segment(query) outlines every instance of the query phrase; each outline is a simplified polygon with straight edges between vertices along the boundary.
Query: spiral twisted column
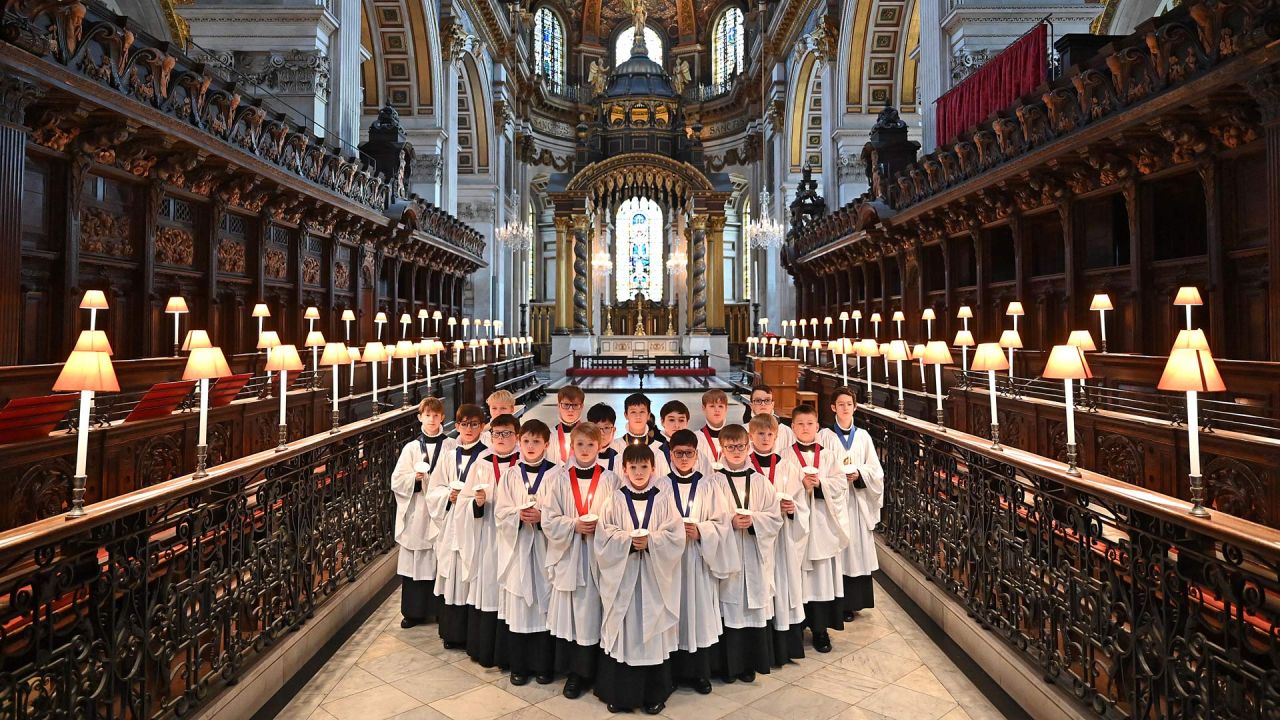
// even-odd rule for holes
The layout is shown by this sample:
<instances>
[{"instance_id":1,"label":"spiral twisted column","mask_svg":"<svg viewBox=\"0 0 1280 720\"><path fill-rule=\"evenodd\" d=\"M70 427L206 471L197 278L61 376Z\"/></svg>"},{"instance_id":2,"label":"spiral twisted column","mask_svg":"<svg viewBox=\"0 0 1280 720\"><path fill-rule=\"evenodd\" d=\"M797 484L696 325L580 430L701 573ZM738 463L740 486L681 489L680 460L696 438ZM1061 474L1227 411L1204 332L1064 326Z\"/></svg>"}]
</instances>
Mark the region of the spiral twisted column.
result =
<instances>
[{"instance_id":1,"label":"spiral twisted column","mask_svg":"<svg viewBox=\"0 0 1280 720\"><path fill-rule=\"evenodd\" d=\"M587 218L583 215L575 215L572 219L571 237L573 256L573 331L573 335L586 335L591 332L588 318L588 261L589 257L587 223Z\"/></svg>"},{"instance_id":2,"label":"spiral twisted column","mask_svg":"<svg viewBox=\"0 0 1280 720\"><path fill-rule=\"evenodd\" d=\"M691 220L692 232L690 237L691 293L691 302L692 316L689 330L693 334L708 334L708 313L707 309L708 295L707 268L707 217L703 215L695 215Z\"/></svg>"}]
</instances>

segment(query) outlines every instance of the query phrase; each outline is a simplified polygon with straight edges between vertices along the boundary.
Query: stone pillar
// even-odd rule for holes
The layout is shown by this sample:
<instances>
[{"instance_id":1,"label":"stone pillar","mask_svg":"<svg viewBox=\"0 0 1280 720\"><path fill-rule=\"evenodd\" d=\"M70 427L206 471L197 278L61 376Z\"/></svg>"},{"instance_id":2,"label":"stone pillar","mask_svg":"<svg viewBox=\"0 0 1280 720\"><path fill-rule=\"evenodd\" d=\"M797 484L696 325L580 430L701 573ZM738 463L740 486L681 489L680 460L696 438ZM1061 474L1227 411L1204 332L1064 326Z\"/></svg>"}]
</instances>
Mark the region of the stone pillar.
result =
<instances>
[{"instance_id":1,"label":"stone pillar","mask_svg":"<svg viewBox=\"0 0 1280 720\"><path fill-rule=\"evenodd\" d=\"M586 215L576 214L571 217L570 235L572 244L572 318L574 335L590 335L588 312L589 299L588 294L589 257L588 220Z\"/></svg>"},{"instance_id":2,"label":"stone pillar","mask_svg":"<svg viewBox=\"0 0 1280 720\"><path fill-rule=\"evenodd\" d=\"M690 274L691 284L690 291L691 321L689 326L691 334L700 335L709 334L708 323L708 280L707 237L708 219L706 215L694 215L692 219L692 233L690 237Z\"/></svg>"},{"instance_id":3,"label":"stone pillar","mask_svg":"<svg viewBox=\"0 0 1280 720\"><path fill-rule=\"evenodd\" d=\"M726 218L722 213L709 216L707 224L706 246L708 285L707 312L709 331L716 334L726 334L724 276L724 230L726 223Z\"/></svg>"},{"instance_id":4,"label":"stone pillar","mask_svg":"<svg viewBox=\"0 0 1280 720\"><path fill-rule=\"evenodd\" d=\"M329 105L328 127L339 135L346 144L355 145L361 137L360 118L363 100L360 69L363 59L360 37L361 33L361 0L335 0L335 11L339 21L339 27L331 53L333 79Z\"/></svg>"},{"instance_id":5,"label":"stone pillar","mask_svg":"<svg viewBox=\"0 0 1280 720\"><path fill-rule=\"evenodd\" d=\"M21 300L21 272L22 206L24 187L26 144L29 130L25 124L25 109L40 93L37 87L24 80L7 74L0 76L0 251L5 262L0 263L0 297L6 299L0 305L0 365L16 365L20 363L19 348L22 309L24 304Z\"/></svg>"},{"instance_id":6,"label":"stone pillar","mask_svg":"<svg viewBox=\"0 0 1280 720\"><path fill-rule=\"evenodd\" d=\"M572 253L569 239L570 221L569 217L556 217L554 221L556 232L556 246L555 323L554 334L561 335L569 334L572 326L572 299L573 289L571 257Z\"/></svg>"}]
</instances>

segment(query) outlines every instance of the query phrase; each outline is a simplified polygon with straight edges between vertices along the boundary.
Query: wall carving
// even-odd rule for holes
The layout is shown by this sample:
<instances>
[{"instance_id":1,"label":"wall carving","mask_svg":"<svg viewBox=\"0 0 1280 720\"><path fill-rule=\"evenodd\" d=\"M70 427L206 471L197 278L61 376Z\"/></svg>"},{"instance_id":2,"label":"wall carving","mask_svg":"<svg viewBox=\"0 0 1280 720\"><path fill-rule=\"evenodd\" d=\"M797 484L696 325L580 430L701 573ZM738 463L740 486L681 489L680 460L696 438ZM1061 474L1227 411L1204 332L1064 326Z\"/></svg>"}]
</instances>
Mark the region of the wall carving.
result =
<instances>
[{"instance_id":1,"label":"wall carving","mask_svg":"<svg viewBox=\"0 0 1280 720\"><path fill-rule=\"evenodd\" d=\"M181 228L169 227L161 227L156 231L155 242L155 259L159 264L191 267L194 259L194 239L191 233Z\"/></svg>"},{"instance_id":2,"label":"wall carving","mask_svg":"<svg viewBox=\"0 0 1280 720\"><path fill-rule=\"evenodd\" d=\"M218 251L218 264L220 273L244 274L246 267L245 248L243 244L232 239L224 238L219 242Z\"/></svg>"},{"instance_id":3,"label":"wall carving","mask_svg":"<svg viewBox=\"0 0 1280 720\"><path fill-rule=\"evenodd\" d=\"M65 512L71 492L71 480L75 471L65 458L56 458L33 464L23 473L18 481L10 502L6 502L8 517L4 517L6 511L0 511L6 527L14 527Z\"/></svg>"},{"instance_id":4,"label":"wall carving","mask_svg":"<svg viewBox=\"0 0 1280 720\"><path fill-rule=\"evenodd\" d=\"M1217 457L1209 461L1203 471L1205 483L1205 501L1207 505L1223 512L1258 523L1268 523L1264 502L1270 485L1264 473L1260 473L1245 463L1230 457Z\"/></svg>"},{"instance_id":5,"label":"wall carving","mask_svg":"<svg viewBox=\"0 0 1280 720\"><path fill-rule=\"evenodd\" d=\"M531 116L531 122L533 129L541 133L557 137L568 139L572 139L575 137L574 128L567 123L554 120L536 114Z\"/></svg>"},{"instance_id":6,"label":"wall carving","mask_svg":"<svg viewBox=\"0 0 1280 720\"><path fill-rule=\"evenodd\" d=\"M286 278L287 274L287 259L284 252L276 249L268 249L264 255L264 270L266 275L271 278L281 280Z\"/></svg>"},{"instance_id":7,"label":"wall carving","mask_svg":"<svg viewBox=\"0 0 1280 720\"><path fill-rule=\"evenodd\" d=\"M302 277L304 284L316 286L320 285L321 265L320 260L314 257L308 256L302 260Z\"/></svg>"},{"instance_id":8,"label":"wall carving","mask_svg":"<svg viewBox=\"0 0 1280 720\"><path fill-rule=\"evenodd\" d=\"M343 290L350 290L350 272L348 264L344 262L336 262L333 267L333 283L335 288Z\"/></svg>"},{"instance_id":9,"label":"wall carving","mask_svg":"<svg viewBox=\"0 0 1280 720\"><path fill-rule=\"evenodd\" d=\"M123 258L131 258L135 252L131 239L131 227L128 217L121 215L115 215L103 208L90 206L83 209L80 218L81 229L80 240L80 251Z\"/></svg>"},{"instance_id":10,"label":"wall carving","mask_svg":"<svg viewBox=\"0 0 1280 720\"><path fill-rule=\"evenodd\" d=\"M135 487L145 487L167 481L183 473L180 450L177 439L169 435L159 435L148 440L137 453Z\"/></svg>"},{"instance_id":11,"label":"wall carving","mask_svg":"<svg viewBox=\"0 0 1280 720\"><path fill-rule=\"evenodd\" d=\"M1134 485L1143 485L1144 475L1143 450L1142 444L1122 435L1108 434L1099 435L1096 460L1093 464L1101 473Z\"/></svg>"}]
</instances>

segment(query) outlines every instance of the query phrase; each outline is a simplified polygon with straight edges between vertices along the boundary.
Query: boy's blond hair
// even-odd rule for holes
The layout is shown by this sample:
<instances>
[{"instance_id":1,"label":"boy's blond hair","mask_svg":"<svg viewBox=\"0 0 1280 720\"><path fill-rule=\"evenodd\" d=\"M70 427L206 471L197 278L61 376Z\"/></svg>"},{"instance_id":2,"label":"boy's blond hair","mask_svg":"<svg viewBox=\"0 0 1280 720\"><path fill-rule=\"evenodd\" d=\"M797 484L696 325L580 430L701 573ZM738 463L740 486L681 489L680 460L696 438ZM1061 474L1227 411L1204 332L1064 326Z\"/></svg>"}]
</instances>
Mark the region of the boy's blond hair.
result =
<instances>
[{"instance_id":1,"label":"boy's blond hair","mask_svg":"<svg viewBox=\"0 0 1280 720\"><path fill-rule=\"evenodd\" d=\"M730 424L721 429L719 437L722 445L727 442L739 442L748 440L749 438L747 431L742 425L736 424Z\"/></svg>"},{"instance_id":2,"label":"boy's blond hair","mask_svg":"<svg viewBox=\"0 0 1280 720\"><path fill-rule=\"evenodd\" d=\"M585 402L585 394L582 389L574 385L566 385L557 390L557 402L567 400L574 403L581 404Z\"/></svg>"},{"instance_id":3,"label":"boy's blond hair","mask_svg":"<svg viewBox=\"0 0 1280 720\"><path fill-rule=\"evenodd\" d=\"M751 418L748 424L748 430L752 433L764 431L777 432L778 428L778 424L777 420L773 415L766 413L762 413L756 415Z\"/></svg>"},{"instance_id":4,"label":"boy's blond hair","mask_svg":"<svg viewBox=\"0 0 1280 720\"><path fill-rule=\"evenodd\" d=\"M430 396L421 400L418 406L418 415L428 412L434 412L444 416L444 404L439 398Z\"/></svg>"},{"instance_id":5,"label":"boy's blond hair","mask_svg":"<svg viewBox=\"0 0 1280 720\"><path fill-rule=\"evenodd\" d=\"M515 397L509 390L503 390L498 390L490 394L486 399L486 405L492 405L496 403L515 406Z\"/></svg>"},{"instance_id":6,"label":"boy's blond hair","mask_svg":"<svg viewBox=\"0 0 1280 720\"><path fill-rule=\"evenodd\" d=\"M703 393L701 399L701 403L703 407L716 403L728 405L728 396L723 390L717 389L712 389Z\"/></svg>"},{"instance_id":7,"label":"boy's blond hair","mask_svg":"<svg viewBox=\"0 0 1280 720\"><path fill-rule=\"evenodd\" d=\"M587 421L583 421L576 425L570 433L571 442L575 440L580 436L587 436L598 444L601 444L601 432L598 426L593 423Z\"/></svg>"}]
</instances>

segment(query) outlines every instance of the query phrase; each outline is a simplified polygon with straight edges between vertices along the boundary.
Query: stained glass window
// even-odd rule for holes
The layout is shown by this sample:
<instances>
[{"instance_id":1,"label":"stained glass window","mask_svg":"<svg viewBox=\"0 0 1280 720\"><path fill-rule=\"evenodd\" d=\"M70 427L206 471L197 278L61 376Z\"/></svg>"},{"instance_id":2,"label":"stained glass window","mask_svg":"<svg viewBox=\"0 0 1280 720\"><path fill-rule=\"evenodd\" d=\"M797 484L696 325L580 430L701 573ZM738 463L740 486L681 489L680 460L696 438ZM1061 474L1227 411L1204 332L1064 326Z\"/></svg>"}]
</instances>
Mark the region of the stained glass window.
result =
<instances>
[{"instance_id":1,"label":"stained glass window","mask_svg":"<svg viewBox=\"0 0 1280 720\"><path fill-rule=\"evenodd\" d=\"M616 242L615 259L616 298L619 302L634 298L637 292L643 292L647 300L658 301L662 300L663 282L663 213L655 202L647 199L634 198L624 203L615 216Z\"/></svg>"},{"instance_id":2,"label":"stained glass window","mask_svg":"<svg viewBox=\"0 0 1280 720\"><path fill-rule=\"evenodd\" d=\"M548 7L541 7L535 14L533 36L536 71L545 77L554 89L563 86L565 75L565 43L563 26L558 17Z\"/></svg>"},{"instance_id":3,"label":"stained glass window","mask_svg":"<svg viewBox=\"0 0 1280 720\"><path fill-rule=\"evenodd\" d=\"M631 57L635 32L634 27L627 27L618 37L615 47L615 67ZM663 45L656 31L646 25L644 35L648 57L655 62L662 66L664 50Z\"/></svg>"},{"instance_id":4,"label":"stained glass window","mask_svg":"<svg viewBox=\"0 0 1280 720\"><path fill-rule=\"evenodd\" d=\"M729 81L744 68L744 19L742 11L736 7L730 7L720 17L716 23L712 38L712 78L715 85Z\"/></svg>"}]
</instances>

